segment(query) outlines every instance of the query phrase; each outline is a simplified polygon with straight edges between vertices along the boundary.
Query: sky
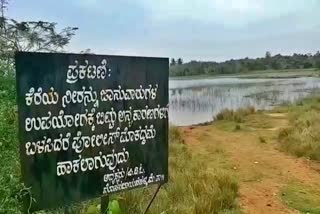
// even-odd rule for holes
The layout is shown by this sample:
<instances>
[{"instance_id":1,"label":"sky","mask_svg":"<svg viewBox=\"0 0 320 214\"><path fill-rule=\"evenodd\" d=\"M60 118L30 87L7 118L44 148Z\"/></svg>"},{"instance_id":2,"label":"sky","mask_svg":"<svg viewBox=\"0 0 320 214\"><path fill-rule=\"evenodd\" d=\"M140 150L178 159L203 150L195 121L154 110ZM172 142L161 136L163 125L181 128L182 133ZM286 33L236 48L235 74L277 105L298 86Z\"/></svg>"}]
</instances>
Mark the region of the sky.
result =
<instances>
[{"instance_id":1,"label":"sky","mask_svg":"<svg viewBox=\"0 0 320 214\"><path fill-rule=\"evenodd\" d=\"M94 53L99 54L145 56L165 57L176 58L181 57L185 62L190 60L219 61L248 57L252 58L264 56L267 50L274 54L313 53L320 49L320 0L11 0L7 13L9 17L21 20L39 20L57 22L59 27L80 27L75 36L67 47L67 51L76 53L89 48Z\"/></svg>"}]
</instances>

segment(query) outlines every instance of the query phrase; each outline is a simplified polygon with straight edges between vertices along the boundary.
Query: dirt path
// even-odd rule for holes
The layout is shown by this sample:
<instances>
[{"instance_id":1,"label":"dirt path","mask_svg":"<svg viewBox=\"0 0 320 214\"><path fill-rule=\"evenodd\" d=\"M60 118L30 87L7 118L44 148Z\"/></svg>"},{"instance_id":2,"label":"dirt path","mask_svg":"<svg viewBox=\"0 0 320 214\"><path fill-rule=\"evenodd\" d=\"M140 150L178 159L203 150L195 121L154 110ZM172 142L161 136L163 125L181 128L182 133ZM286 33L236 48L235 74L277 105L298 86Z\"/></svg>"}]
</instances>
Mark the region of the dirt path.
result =
<instances>
[{"instance_id":1,"label":"dirt path","mask_svg":"<svg viewBox=\"0 0 320 214\"><path fill-rule=\"evenodd\" d=\"M218 145L223 149L231 163L233 169L239 178L240 188L240 205L246 213L259 214L268 213L300 213L289 208L281 200L280 191L281 187L294 179L312 186L318 188L320 181L320 173L315 170L314 163L310 164L308 161L291 156L277 150L277 140L278 130L288 125L286 115L276 114L263 115L255 116L261 118L252 118L247 122L249 125L247 130L231 131L227 131L220 128L216 125L189 127L182 128L186 141L192 150L207 159L210 167L210 159L214 157L214 151ZM268 126L261 128L259 122L268 121Z\"/></svg>"}]
</instances>

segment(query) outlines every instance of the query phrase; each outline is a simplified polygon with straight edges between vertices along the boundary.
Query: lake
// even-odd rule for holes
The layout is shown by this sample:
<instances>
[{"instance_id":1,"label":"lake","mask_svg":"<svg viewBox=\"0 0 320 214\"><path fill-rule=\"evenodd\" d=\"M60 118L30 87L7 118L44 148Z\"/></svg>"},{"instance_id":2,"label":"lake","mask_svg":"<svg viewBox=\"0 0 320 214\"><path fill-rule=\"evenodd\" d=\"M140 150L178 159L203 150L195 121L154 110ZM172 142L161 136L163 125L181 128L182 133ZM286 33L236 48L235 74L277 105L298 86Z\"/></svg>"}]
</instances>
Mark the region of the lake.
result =
<instances>
[{"instance_id":1,"label":"lake","mask_svg":"<svg viewBox=\"0 0 320 214\"><path fill-rule=\"evenodd\" d=\"M169 113L170 119L170 123L180 126L196 124L211 121L215 115L225 108L234 109L241 107L253 106L257 109L269 109L275 106L285 103L290 103L319 91L320 87L320 78L312 77L303 77L299 78L267 79L224 78L185 80L169 80L169 95L170 109Z\"/></svg>"}]
</instances>

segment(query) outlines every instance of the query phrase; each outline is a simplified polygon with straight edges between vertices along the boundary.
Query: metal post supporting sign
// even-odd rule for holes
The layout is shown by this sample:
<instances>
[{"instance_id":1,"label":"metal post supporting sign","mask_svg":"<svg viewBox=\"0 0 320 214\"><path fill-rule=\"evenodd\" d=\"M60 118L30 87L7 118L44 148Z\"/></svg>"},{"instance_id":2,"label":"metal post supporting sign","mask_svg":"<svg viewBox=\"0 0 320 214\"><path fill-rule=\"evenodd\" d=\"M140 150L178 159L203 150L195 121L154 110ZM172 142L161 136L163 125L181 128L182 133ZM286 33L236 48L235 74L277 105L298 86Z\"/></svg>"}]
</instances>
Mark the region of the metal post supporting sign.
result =
<instances>
[{"instance_id":1,"label":"metal post supporting sign","mask_svg":"<svg viewBox=\"0 0 320 214\"><path fill-rule=\"evenodd\" d=\"M151 206L159 191L162 185L161 182L158 186L156 191L152 198L145 211L144 214L147 214L148 211Z\"/></svg>"}]
</instances>

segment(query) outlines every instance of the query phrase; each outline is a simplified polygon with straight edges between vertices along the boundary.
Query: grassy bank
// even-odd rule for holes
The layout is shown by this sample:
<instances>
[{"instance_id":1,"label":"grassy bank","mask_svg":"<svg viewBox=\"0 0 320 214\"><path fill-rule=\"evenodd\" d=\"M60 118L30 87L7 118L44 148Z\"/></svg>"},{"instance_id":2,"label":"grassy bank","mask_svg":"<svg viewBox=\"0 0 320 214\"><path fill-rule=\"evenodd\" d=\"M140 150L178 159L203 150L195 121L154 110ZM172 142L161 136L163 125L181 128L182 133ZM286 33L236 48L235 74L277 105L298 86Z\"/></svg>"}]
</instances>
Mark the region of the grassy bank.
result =
<instances>
[{"instance_id":1,"label":"grassy bank","mask_svg":"<svg viewBox=\"0 0 320 214\"><path fill-rule=\"evenodd\" d=\"M298 157L305 157L312 160L320 160L320 98L315 97L311 97L296 102L292 104L280 106L275 108L271 112L286 113L289 120L289 126L281 129L278 135L278 140L281 150L297 156ZM219 123L222 124L232 126L236 130L241 128L241 123L248 122L249 116L257 112L253 107L248 107L246 108L242 108L235 110L226 109L222 111L214 117L214 121L228 121L234 123ZM261 120L258 125L261 128L267 128L267 124L263 124ZM249 123L242 125L245 127ZM264 113L261 110L260 113Z\"/></svg>"},{"instance_id":2,"label":"grassy bank","mask_svg":"<svg viewBox=\"0 0 320 214\"><path fill-rule=\"evenodd\" d=\"M316 160L320 160L320 102L320 98L310 98L297 102L296 104L281 108L289 113L290 126L281 130L279 134L279 141L281 149L286 152L293 154L299 157L305 157L309 159Z\"/></svg>"},{"instance_id":3,"label":"grassy bank","mask_svg":"<svg viewBox=\"0 0 320 214\"><path fill-rule=\"evenodd\" d=\"M301 159L307 159L309 167L315 170L314 172L318 173L320 168L319 162L320 158L320 97L312 97L297 102L291 105L278 108L276 111L281 112L285 112L287 115L289 123L288 127L281 129L278 135L278 142L280 150L286 153L300 158ZM291 208L298 210L302 213L320 213L320 189L318 188L318 181L314 187L310 181L306 182L303 182L293 179L281 189L281 199ZM307 179L309 175L305 175Z\"/></svg>"},{"instance_id":4,"label":"grassy bank","mask_svg":"<svg viewBox=\"0 0 320 214\"><path fill-rule=\"evenodd\" d=\"M288 213L294 210L304 213L320 213L320 189L318 184L320 180L319 172L320 168L320 136L319 132L320 124L320 99L316 97L301 100L295 103L278 107L270 111L256 111L252 108L239 109L235 111L231 110L224 110L214 118L216 120L206 127L206 131L220 133L218 138L223 138L225 143L224 148L229 147L229 153L234 154L235 163L241 170L237 171L240 178L239 183L243 190L248 183L249 188L256 188L256 191L244 190L242 192L243 198L249 198L252 200L257 200L255 205L245 204L250 208L246 209L259 213L259 205L262 210L271 209L268 213L282 213L285 208ZM263 201L261 205L259 201Z\"/></svg>"}]
</instances>

